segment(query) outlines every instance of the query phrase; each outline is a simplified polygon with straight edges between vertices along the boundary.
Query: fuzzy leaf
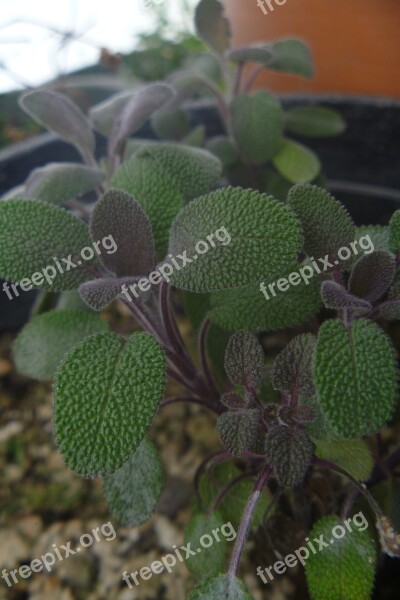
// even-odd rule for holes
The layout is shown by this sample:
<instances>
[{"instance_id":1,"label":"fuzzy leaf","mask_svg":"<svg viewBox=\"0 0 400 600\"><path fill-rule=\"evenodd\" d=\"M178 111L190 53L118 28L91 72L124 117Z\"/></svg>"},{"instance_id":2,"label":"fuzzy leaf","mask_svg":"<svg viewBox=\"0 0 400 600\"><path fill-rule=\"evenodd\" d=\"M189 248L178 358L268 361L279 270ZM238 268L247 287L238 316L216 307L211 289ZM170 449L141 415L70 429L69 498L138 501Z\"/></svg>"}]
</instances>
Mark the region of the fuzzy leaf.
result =
<instances>
[{"instance_id":1,"label":"fuzzy leaf","mask_svg":"<svg viewBox=\"0 0 400 600\"><path fill-rule=\"evenodd\" d=\"M123 525L138 527L147 521L155 511L163 489L164 479L164 470L156 449L150 440L146 436L136 450L120 468L111 475L106 476L103 481L104 495L110 509Z\"/></svg>"},{"instance_id":2,"label":"fuzzy leaf","mask_svg":"<svg viewBox=\"0 0 400 600\"><path fill-rule=\"evenodd\" d=\"M109 145L110 154L114 153L122 142L131 136L143 126L151 115L167 102L172 99L174 93L171 87L162 83L153 83L140 90L125 103L113 126L110 136Z\"/></svg>"},{"instance_id":3,"label":"fuzzy leaf","mask_svg":"<svg viewBox=\"0 0 400 600\"><path fill-rule=\"evenodd\" d=\"M87 167L83 165L71 163L51 163L43 167L34 169L27 180L24 195L28 198L39 199L48 203L60 205L73 198L78 197L94 189L104 178L104 173L97 169Z\"/></svg>"},{"instance_id":4,"label":"fuzzy leaf","mask_svg":"<svg viewBox=\"0 0 400 600\"><path fill-rule=\"evenodd\" d=\"M389 246L391 251L396 254L400 254L400 208L392 216L389 225Z\"/></svg>"},{"instance_id":5,"label":"fuzzy leaf","mask_svg":"<svg viewBox=\"0 0 400 600\"><path fill-rule=\"evenodd\" d=\"M71 290L60 293L54 310L76 310L83 311L91 313L93 312L85 303L81 298L78 290Z\"/></svg>"},{"instance_id":6,"label":"fuzzy leaf","mask_svg":"<svg viewBox=\"0 0 400 600\"><path fill-rule=\"evenodd\" d=\"M333 462L348 471L353 477L359 481L368 481L374 466L374 462L372 454L366 443L360 439L354 439L350 440L342 439L336 440L320 440L316 442L316 455L318 458Z\"/></svg>"},{"instance_id":7,"label":"fuzzy leaf","mask_svg":"<svg viewBox=\"0 0 400 600\"><path fill-rule=\"evenodd\" d=\"M128 286L137 283L140 278L134 277L117 278L105 277L85 282L79 286L79 293L83 301L92 309L96 311L99 311L113 301L118 295L122 293L122 287L124 284Z\"/></svg>"},{"instance_id":8,"label":"fuzzy leaf","mask_svg":"<svg viewBox=\"0 0 400 600\"><path fill-rule=\"evenodd\" d=\"M267 44L255 44L250 46L238 47L233 49L227 52L227 57L232 61L241 63L248 62L258 63L264 65L268 66L268 64L274 56L272 48Z\"/></svg>"},{"instance_id":9,"label":"fuzzy leaf","mask_svg":"<svg viewBox=\"0 0 400 600\"><path fill-rule=\"evenodd\" d=\"M225 136L217 136L210 139L207 143L207 149L215 155L220 160L224 167L228 167L233 165L237 162L238 158L238 154L237 150L235 146L229 137Z\"/></svg>"},{"instance_id":10,"label":"fuzzy leaf","mask_svg":"<svg viewBox=\"0 0 400 600\"><path fill-rule=\"evenodd\" d=\"M348 292L343 286L336 282L332 281L323 281L321 288L321 294L325 307L329 309L339 310L343 308L352 308L361 309L362 312L367 313L371 311L372 307L371 303L355 296ZM359 315L360 311L358 311Z\"/></svg>"},{"instance_id":11,"label":"fuzzy leaf","mask_svg":"<svg viewBox=\"0 0 400 600\"><path fill-rule=\"evenodd\" d=\"M254 600L247 590L242 582L236 578L232 580L226 575L220 575L216 577L209 577L201 581L189 595L187 600Z\"/></svg>"},{"instance_id":12,"label":"fuzzy leaf","mask_svg":"<svg viewBox=\"0 0 400 600\"><path fill-rule=\"evenodd\" d=\"M367 252L370 253L374 250L382 250L390 253L389 240L390 232L389 227L383 226L365 226L361 227L356 227L355 239L358 243L356 247L357 253L354 257L354 263L363 255ZM364 250L360 245L360 241L362 240L363 246L368 242Z\"/></svg>"},{"instance_id":13,"label":"fuzzy leaf","mask_svg":"<svg viewBox=\"0 0 400 600\"><path fill-rule=\"evenodd\" d=\"M248 409L246 410L233 412L229 411L225 412L218 418L217 425L217 430L224 448L234 456L240 457L246 451L251 449L253 441L256 436L258 423L260 415L258 409Z\"/></svg>"},{"instance_id":14,"label":"fuzzy leaf","mask_svg":"<svg viewBox=\"0 0 400 600\"><path fill-rule=\"evenodd\" d=\"M314 69L312 55L308 46L303 41L296 39L288 39L284 40L280 40L272 44L273 57L267 67L272 70L296 75L308 78L312 78L314 74Z\"/></svg>"},{"instance_id":15,"label":"fuzzy leaf","mask_svg":"<svg viewBox=\"0 0 400 600\"><path fill-rule=\"evenodd\" d=\"M389 321L400 320L400 300L390 300L385 302L379 306L378 316Z\"/></svg>"},{"instance_id":16,"label":"fuzzy leaf","mask_svg":"<svg viewBox=\"0 0 400 600\"><path fill-rule=\"evenodd\" d=\"M292 183L306 183L312 181L318 176L321 167L320 162L316 154L305 146L291 140L285 139L278 151L273 157L273 163L279 173Z\"/></svg>"},{"instance_id":17,"label":"fuzzy leaf","mask_svg":"<svg viewBox=\"0 0 400 600\"><path fill-rule=\"evenodd\" d=\"M106 268L120 277L127 276L148 274L155 265L155 252L151 226L143 209L133 197L123 191L114 189L107 192L97 203L91 215L90 228L92 240L100 240L111 236L115 242L116 248L115 253L99 255L100 260Z\"/></svg>"},{"instance_id":18,"label":"fuzzy leaf","mask_svg":"<svg viewBox=\"0 0 400 600\"><path fill-rule=\"evenodd\" d=\"M307 432L299 426L293 426L279 425L270 429L267 434L265 444L265 450L269 463L273 469L273 472L279 484L286 487L294 487L302 483L310 466L315 447Z\"/></svg>"},{"instance_id":19,"label":"fuzzy leaf","mask_svg":"<svg viewBox=\"0 0 400 600\"><path fill-rule=\"evenodd\" d=\"M50 266L54 269L54 273L48 269L49 275L54 275L52 282L46 279L40 284L40 288L53 291L60 291L77 288L81 283L91 277L94 265L98 264L96 258L83 261L80 255L83 249L92 245L87 226L80 220L62 208L56 207L43 202L37 201L15 199L0 203L0 276L10 281L20 281ZM56 268L54 259L58 260L65 272L59 273ZM70 255L75 268L64 262Z\"/></svg>"},{"instance_id":20,"label":"fuzzy leaf","mask_svg":"<svg viewBox=\"0 0 400 600\"><path fill-rule=\"evenodd\" d=\"M222 395L220 399L223 405L230 409L241 409L246 408L247 404L246 400L239 393L235 392L227 392Z\"/></svg>"},{"instance_id":21,"label":"fuzzy leaf","mask_svg":"<svg viewBox=\"0 0 400 600\"><path fill-rule=\"evenodd\" d=\"M374 543L368 530L361 530L351 523L352 527L351 533L344 527L342 521L337 516L329 516L321 519L315 524L309 537L313 539L319 539L321 535L326 542L333 541L319 553L311 553L306 563L306 571L307 581L312 600L369 600L373 590L376 555ZM336 539L332 533L338 525L345 529L345 535L340 539Z\"/></svg>"},{"instance_id":22,"label":"fuzzy leaf","mask_svg":"<svg viewBox=\"0 0 400 600\"><path fill-rule=\"evenodd\" d=\"M253 333L244 330L234 333L230 338L225 353L225 370L231 382L237 385L254 388L257 386L261 378L264 364L264 353L262 347L257 338Z\"/></svg>"},{"instance_id":23,"label":"fuzzy leaf","mask_svg":"<svg viewBox=\"0 0 400 600\"><path fill-rule=\"evenodd\" d=\"M224 8L222 4L219 0L201 0L196 9L195 14L195 24L198 35L214 50L221 55L230 45L231 32L229 22L224 14Z\"/></svg>"},{"instance_id":24,"label":"fuzzy leaf","mask_svg":"<svg viewBox=\"0 0 400 600\"><path fill-rule=\"evenodd\" d=\"M297 220L289 209L272 198L254 191L228 187L216 191L195 200L181 210L171 226L169 252L175 256L186 251L192 262L183 269L172 274L172 282L176 287L201 292L238 287L260 280L267 273L275 272L284 268L294 260L302 245L302 235ZM222 241L215 238L207 244L208 248L206 253L199 251L197 243L206 240L209 235L216 232Z\"/></svg>"},{"instance_id":25,"label":"fuzzy leaf","mask_svg":"<svg viewBox=\"0 0 400 600\"><path fill-rule=\"evenodd\" d=\"M250 164L259 165L271 159L279 149L282 139L284 124L284 116L279 101L265 91L259 91L250 95L242 94L237 95L231 104L231 114L233 134L243 161Z\"/></svg>"},{"instance_id":26,"label":"fuzzy leaf","mask_svg":"<svg viewBox=\"0 0 400 600\"><path fill-rule=\"evenodd\" d=\"M205 146L206 130L203 125L199 125L193 129L182 139L182 143L187 146L197 147L199 148Z\"/></svg>"},{"instance_id":27,"label":"fuzzy leaf","mask_svg":"<svg viewBox=\"0 0 400 600\"><path fill-rule=\"evenodd\" d=\"M97 316L80 310L59 310L45 313L33 318L20 332L13 345L13 357L18 371L24 375L43 381L53 379L57 368L66 354L80 342L91 335L107 331L107 324Z\"/></svg>"},{"instance_id":28,"label":"fuzzy leaf","mask_svg":"<svg viewBox=\"0 0 400 600\"><path fill-rule=\"evenodd\" d=\"M273 368L272 381L274 388L286 394L295 394L301 397L310 397L314 395L314 385L312 377L312 364L313 354L315 350L316 340L315 336L311 334L303 334L295 337L280 353L275 360Z\"/></svg>"},{"instance_id":29,"label":"fuzzy leaf","mask_svg":"<svg viewBox=\"0 0 400 600\"><path fill-rule=\"evenodd\" d=\"M302 223L305 239L304 249L307 254L317 259L324 257L327 253L332 261L336 263L338 249L349 245L354 239L354 226L345 208L327 192L319 187L308 184L302 185L298 184L290 192L288 198L289 204L295 212Z\"/></svg>"},{"instance_id":30,"label":"fuzzy leaf","mask_svg":"<svg viewBox=\"0 0 400 600\"><path fill-rule=\"evenodd\" d=\"M364 299L373 304L381 298L388 290L394 278L396 270L396 261L394 256L384 251L377 251L363 256L354 264L349 281L349 290L354 294Z\"/></svg>"},{"instance_id":31,"label":"fuzzy leaf","mask_svg":"<svg viewBox=\"0 0 400 600\"><path fill-rule=\"evenodd\" d=\"M116 121L128 101L131 100L134 95L131 91L122 91L122 92L115 94L106 100L92 107L89 111L89 118L94 128L106 137L109 137Z\"/></svg>"},{"instance_id":32,"label":"fuzzy leaf","mask_svg":"<svg viewBox=\"0 0 400 600\"><path fill-rule=\"evenodd\" d=\"M220 543L215 542L207 549L202 546L200 540L204 534L211 535L211 532L217 528L221 528L224 524L224 520L219 512L215 511L209 515L205 514L194 514L186 527L184 538L184 546L190 544L192 549L197 552L197 556L191 556L186 565L192 575L199 579L206 573L210 576L219 574L224 571L225 558L227 547L227 542L225 537L220 536Z\"/></svg>"},{"instance_id":33,"label":"fuzzy leaf","mask_svg":"<svg viewBox=\"0 0 400 600\"><path fill-rule=\"evenodd\" d=\"M286 114L286 127L289 132L296 135L310 137L328 137L340 135L346 128L345 122L339 113L333 110L316 106L310 107L300 107L289 110Z\"/></svg>"},{"instance_id":34,"label":"fuzzy leaf","mask_svg":"<svg viewBox=\"0 0 400 600\"><path fill-rule=\"evenodd\" d=\"M384 426L392 415L398 396L398 370L395 354L390 340L380 327L372 322L362 319L354 322L349 332L341 322L336 320L326 321L319 330L314 366L314 379L321 407L332 428L343 437L350 438L372 433Z\"/></svg>"},{"instance_id":35,"label":"fuzzy leaf","mask_svg":"<svg viewBox=\"0 0 400 600\"><path fill-rule=\"evenodd\" d=\"M292 286L284 293L278 293L274 298L270 292L268 301L260 290L260 283L227 291L211 293L211 309L209 315L212 321L224 328L229 330L242 329L248 329L255 332L278 330L299 325L318 312L322 304L319 292L319 284L317 278L313 278L307 286L302 280L299 285ZM266 286L279 280L279 275L266 280ZM298 271L300 267L293 264L293 272ZM287 276L289 269L282 273Z\"/></svg>"},{"instance_id":36,"label":"fuzzy leaf","mask_svg":"<svg viewBox=\"0 0 400 600\"><path fill-rule=\"evenodd\" d=\"M72 144L76 146L80 153L84 156L93 154L95 147L95 139L88 120L77 105L66 96L49 90L34 90L26 93L20 98L20 104L24 111L32 117L37 122L44 127L53 131Z\"/></svg>"},{"instance_id":37,"label":"fuzzy leaf","mask_svg":"<svg viewBox=\"0 0 400 600\"><path fill-rule=\"evenodd\" d=\"M135 333L127 341L112 332L93 336L79 345L67 355L58 372L55 384L55 405L54 424L56 441L67 465L81 475L87 477L111 474L119 469L140 444L153 418L164 392L165 384L165 359L160 346L149 334Z\"/></svg>"},{"instance_id":38,"label":"fuzzy leaf","mask_svg":"<svg viewBox=\"0 0 400 600\"><path fill-rule=\"evenodd\" d=\"M163 108L154 114L151 120L152 127L157 136L162 139L166 139L181 140L189 131L189 120L185 111L180 108L169 110Z\"/></svg>"}]
</instances>

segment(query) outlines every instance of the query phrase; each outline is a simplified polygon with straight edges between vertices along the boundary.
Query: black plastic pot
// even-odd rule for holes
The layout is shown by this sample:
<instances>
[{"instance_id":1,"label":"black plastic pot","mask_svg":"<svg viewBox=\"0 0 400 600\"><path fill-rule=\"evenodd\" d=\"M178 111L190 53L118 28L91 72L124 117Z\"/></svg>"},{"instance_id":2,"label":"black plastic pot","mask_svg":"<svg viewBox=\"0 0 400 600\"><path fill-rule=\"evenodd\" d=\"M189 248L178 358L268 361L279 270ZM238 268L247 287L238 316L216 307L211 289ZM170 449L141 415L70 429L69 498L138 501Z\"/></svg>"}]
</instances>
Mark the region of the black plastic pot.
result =
<instances>
[{"instance_id":1,"label":"black plastic pot","mask_svg":"<svg viewBox=\"0 0 400 600\"><path fill-rule=\"evenodd\" d=\"M392 100L349 97L307 96L286 96L281 99L285 107L321 104L338 110L347 121L346 132L337 138L308 139L306 144L316 151L321 159L329 189L348 207L350 213L357 224L372 224L385 223L395 209L400 208L400 173L398 153L398 136L400 132L400 102ZM0 152L0 196L12 188L23 183L32 169L50 162L79 160L79 156L73 147L64 143L52 134L44 134ZM0 330L19 328L26 320L36 292L28 292L11 302L0 288ZM194 105L190 110L193 126L204 123L208 137L223 133L217 112L210 105L202 103ZM139 132L140 137L155 138L148 124ZM106 153L106 144L104 138L98 137L98 152L100 156Z\"/></svg>"}]
</instances>

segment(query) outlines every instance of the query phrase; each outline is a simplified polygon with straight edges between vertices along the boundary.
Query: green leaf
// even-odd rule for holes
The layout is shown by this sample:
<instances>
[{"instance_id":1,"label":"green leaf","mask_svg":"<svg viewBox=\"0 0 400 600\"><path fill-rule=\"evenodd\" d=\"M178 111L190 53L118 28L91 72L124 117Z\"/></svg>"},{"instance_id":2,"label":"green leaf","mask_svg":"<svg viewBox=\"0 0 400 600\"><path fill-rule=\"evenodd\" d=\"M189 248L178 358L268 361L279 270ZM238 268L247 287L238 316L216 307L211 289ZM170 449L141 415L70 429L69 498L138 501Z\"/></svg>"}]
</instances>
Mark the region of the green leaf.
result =
<instances>
[{"instance_id":1,"label":"green leaf","mask_svg":"<svg viewBox=\"0 0 400 600\"><path fill-rule=\"evenodd\" d=\"M364 250L359 243L356 245L357 253L354 257L354 261L357 261L365 253L366 249L369 253L374 250L382 250L387 252L391 252L389 243L390 229L386 226L365 226L361 227L356 227L355 232L355 239L359 242L362 240L363 247L367 241L367 244Z\"/></svg>"},{"instance_id":2,"label":"green leaf","mask_svg":"<svg viewBox=\"0 0 400 600\"><path fill-rule=\"evenodd\" d=\"M216 511L209 515L203 514L195 514L188 523L185 530L184 541L185 546L190 545L192 550L197 552L196 556L191 556L187 562L185 563L191 574L200 579L206 573L212 576L224 571L227 543L226 538L219 534L220 543L212 537L212 531L220 528L225 524L220 512ZM208 548L203 547L201 543L202 535L211 536L214 543Z\"/></svg>"},{"instance_id":3,"label":"green leaf","mask_svg":"<svg viewBox=\"0 0 400 600\"><path fill-rule=\"evenodd\" d=\"M400 481L395 477L391 477L370 488L371 493L376 500L384 513L390 520L393 524L394 528L398 531L400 530Z\"/></svg>"},{"instance_id":4,"label":"green leaf","mask_svg":"<svg viewBox=\"0 0 400 600\"><path fill-rule=\"evenodd\" d=\"M204 125L199 125L193 129L182 139L182 143L187 146L197 147L200 148L204 146L206 137L206 131Z\"/></svg>"},{"instance_id":5,"label":"green leaf","mask_svg":"<svg viewBox=\"0 0 400 600\"><path fill-rule=\"evenodd\" d=\"M336 464L343 468L359 481L367 481L371 474L374 464L373 456L368 446L363 440L359 439L345 440L347 439L338 439L336 440L318 440L316 443L316 456L320 458Z\"/></svg>"},{"instance_id":6,"label":"green leaf","mask_svg":"<svg viewBox=\"0 0 400 600\"><path fill-rule=\"evenodd\" d=\"M310 137L328 137L340 135L345 130L346 126L345 122L339 113L333 110L316 106L311 107L300 107L289 110L286 114L286 127L289 132L296 135Z\"/></svg>"},{"instance_id":7,"label":"green leaf","mask_svg":"<svg viewBox=\"0 0 400 600\"><path fill-rule=\"evenodd\" d=\"M279 425L269 429L265 442L265 450L268 461L279 484L285 487L293 487L302 483L310 466L315 447L308 434L302 427L296 426Z\"/></svg>"},{"instance_id":8,"label":"green leaf","mask_svg":"<svg viewBox=\"0 0 400 600\"><path fill-rule=\"evenodd\" d=\"M384 251L378 250L363 256L355 263L351 272L348 285L351 292L373 304L379 300L387 291L392 283L396 272L396 261L393 255Z\"/></svg>"},{"instance_id":9,"label":"green leaf","mask_svg":"<svg viewBox=\"0 0 400 600\"><path fill-rule=\"evenodd\" d=\"M228 167L234 165L238 159L238 153L236 148L232 141L229 137L220 135L212 138L208 141L206 146L208 150L214 154L220 160L224 167Z\"/></svg>"},{"instance_id":10,"label":"green leaf","mask_svg":"<svg viewBox=\"0 0 400 600\"><path fill-rule=\"evenodd\" d=\"M23 110L33 118L36 122L59 135L64 139L72 144L77 148L84 158L88 155L93 155L95 147L95 138L88 120L77 105L69 97L50 90L39 89L24 93L20 99L20 105Z\"/></svg>"},{"instance_id":11,"label":"green leaf","mask_svg":"<svg viewBox=\"0 0 400 600\"><path fill-rule=\"evenodd\" d=\"M400 208L392 216L389 225L389 246L391 251L396 254L400 254Z\"/></svg>"},{"instance_id":12,"label":"green leaf","mask_svg":"<svg viewBox=\"0 0 400 600\"><path fill-rule=\"evenodd\" d=\"M15 340L13 347L13 357L18 371L27 376L43 381L49 380L53 378L57 368L66 354L80 342L88 336L108 330L107 324L97 316L80 310L59 310L45 313L34 318L24 327Z\"/></svg>"},{"instance_id":13,"label":"green leaf","mask_svg":"<svg viewBox=\"0 0 400 600\"><path fill-rule=\"evenodd\" d=\"M163 489L164 479L163 467L156 449L150 440L146 436L136 450L124 464L114 473L104 478L103 482L104 496L112 512L122 524L137 527L147 521L155 511Z\"/></svg>"},{"instance_id":14,"label":"green leaf","mask_svg":"<svg viewBox=\"0 0 400 600\"><path fill-rule=\"evenodd\" d=\"M79 288L79 293L82 299L88 307L95 311L99 311L113 301L120 294L122 294L122 287L137 284L141 277L123 277L119 278L115 277L104 277L84 282ZM126 287L124 290L129 292Z\"/></svg>"},{"instance_id":15,"label":"green leaf","mask_svg":"<svg viewBox=\"0 0 400 600\"><path fill-rule=\"evenodd\" d=\"M218 465L209 472L201 476L199 489L203 507L208 509L224 488L234 479L241 475L241 471L234 465L231 462ZM239 526L249 497L254 487L254 481L250 478L242 480L235 484L225 496L219 505L218 509L226 523L231 522L236 529ZM264 514L273 498L267 488L264 489L259 499L252 520L252 525L255 529L262 523Z\"/></svg>"},{"instance_id":16,"label":"green leaf","mask_svg":"<svg viewBox=\"0 0 400 600\"><path fill-rule=\"evenodd\" d=\"M30 278L36 273L45 269L49 276L36 287L53 291L62 291L76 288L84 281L90 278L93 267L98 264L96 258L89 260L82 261L81 254L82 250L92 245L87 226L80 220L65 210L40 201L15 199L0 203L0 276L9 281L21 281L26 278ZM62 260L69 257L76 265L79 260L81 264L73 268ZM62 274L56 269L56 259L63 269Z\"/></svg>"},{"instance_id":17,"label":"green leaf","mask_svg":"<svg viewBox=\"0 0 400 600\"><path fill-rule=\"evenodd\" d=\"M361 530L351 523L351 532L346 529L340 519L334 515L323 518L316 523L309 537L313 539L319 539L321 535L328 546L318 553L311 553L306 563L306 573L309 590L313 600L370 600L373 589L376 560L376 553L373 541L368 530ZM334 533L339 526L344 529L345 533L341 539L335 539ZM344 530L340 529L337 535L341 535ZM330 540L334 541L330 544Z\"/></svg>"},{"instance_id":18,"label":"green leaf","mask_svg":"<svg viewBox=\"0 0 400 600\"><path fill-rule=\"evenodd\" d=\"M266 162L274 156L281 145L284 126L284 116L279 101L265 91L258 91L250 95L244 94L237 95L231 104L231 118L234 137L243 161L250 164L257 165Z\"/></svg>"},{"instance_id":19,"label":"green leaf","mask_svg":"<svg viewBox=\"0 0 400 600\"><path fill-rule=\"evenodd\" d=\"M267 273L275 272L284 268L294 260L302 246L302 235L297 220L288 208L272 198L255 191L228 187L216 191L195 200L181 210L171 226L169 252L175 256L185 251L192 262L183 269L174 271L171 278L173 285L187 290L201 292L238 287L260 280ZM215 238L207 240L213 233Z\"/></svg>"},{"instance_id":20,"label":"green leaf","mask_svg":"<svg viewBox=\"0 0 400 600\"><path fill-rule=\"evenodd\" d=\"M253 451L253 442L256 441L258 430L258 423L260 419L260 413L258 409L248 409L239 411L228 411L224 413L218 418L216 427L223 446L232 456L240 457L247 451Z\"/></svg>"},{"instance_id":21,"label":"green leaf","mask_svg":"<svg viewBox=\"0 0 400 600\"><path fill-rule=\"evenodd\" d=\"M226 53L230 61L241 63L248 62L258 63L262 65L268 66L269 62L273 59L274 55L272 48L267 44L256 44L247 46L235 48Z\"/></svg>"},{"instance_id":22,"label":"green leaf","mask_svg":"<svg viewBox=\"0 0 400 600\"><path fill-rule=\"evenodd\" d=\"M319 280L315 277L306 285L302 279L299 285L289 287L285 293L279 293L274 296L269 291L269 301L260 290L260 284L256 284L226 291L212 293L210 298L211 308L209 315L211 320L223 328L231 330L240 329L248 329L255 332L268 331L274 331L299 325L318 312L322 304L319 292ZM268 293L268 284L274 283L279 280L280 276L275 276L265 280L266 289ZM293 273L298 272L300 268L298 265L293 265ZM289 268L281 275L288 276Z\"/></svg>"},{"instance_id":23,"label":"green leaf","mask_svg":"<svg viewBox=\"0 0 400 600\"><path fill-rule=\"evenodd\" d=\"M135 333L127 341L113 333L95 335L81 343L67 355L58 372L55 384L55 410L54 421L56 441L67 465L81 475L87 477L111 474L119 469L140 444L153 418L164 392L165 384L165 359L160 346L149 334Z\"/></svg>"},{"instance_id":24,"label":"green leaf","mask_svg":"<svg viewBox=\"0 0 400 600\"><path fill-rule=\"evenodd\" d=\"M296 75L308 78L312 78L314 74L314 68L312 55L308 46L303 41L296 39L280 40L272 44L273 58L268 64L268 68L272 70Z\"/></svg>"},{"instance_id":25,"label":"green leaf","mask_svg":"<svg viewBox=\"0 0 400 600\"><path fill-rule=\"evenodd\" d=\"M114 273L119 277L148 274L155 265L155 254L153 237L151 227L143 208L132 196L120 190L111 189L97 202L91 215L90 224L91 236L93 240L102 240L108 237L114 241L114 252L100 255L100 260L106 269Z\"/></svg>"},{"instance_id":26,"label":"green leaf","mask_svg":"<svg viewBox=\"0 0 400 600\"><path fill-rule=\"evenodd\" d=\"M385 425L392 415L395 407L398 395L398 371L396 357L391 341L379 326L372 322L361 319L354 322L348 332L342 322L335 320L326 321L319 330L314 366L314 379L321 407L332 428L339 434L345 438L357 437L375 432Z\"/></svg>"},{"instance_id":27,"label":"green leaf","mask_svg":"<svg viewBox=\"0 0 400 600\"><path fill-rule=\"evenodd\" d=\"M59 295L55 310L74 310L85 311L91 313L93 312L90 309L84 302L81 298L79 292L76 290L72 290L63 292Z\"/></svg>"},{"instance_id":28,"label":"green leaf","mask_svg":"<svg viewBox=\"0 0 400 600\"><path fill-rule=\"evenodd\" d=\"M255 388L260 381L262 375L264 364L264 353L261 345L255 335L248 331L244 330L236 332L230 337L225 353L225 369L228 376L232 383L247 387Z\"/></svg>"},{"instance_id":29,"label":"green leaf","mask_svg":"<svg viewBox=\"0 0 400 600\"><path fill-rule=\"evenodd\" d=\"M354 226L345 208L326 191L316 186L308 184L302 185L298 184L290 192L287 201L302 223L305 239L304 249L307 254L317 259L324 257L327 253L332 262L337 259L337 253L340 248L347 246L354 240Z\"/></svg>"},{"instance_id":30,"label":"green leaf","mask_svg":"<svg viewBox=\"0 0 400 600\"><path fill-rule=\"evenodd\" d=\"M275 360L273 368L272 381L274 388L286 394L294 394L298 397L312 397L314 394L314 385L312 377L312 361L316 343L316 339L314 335L310 334L302 334L295 337L280 353Z\"/></svg>"},{"instance_id":31,"label":"green leaf","mask_svg":"<svg viewBox=\"0 0 400 600\"><path fill-rule=\"evenodd\" d=\"M306 183L315 179L319 174L321 167L320 162L316 154L305 146L291 140L285 139L278 151L273 157L273 163L279 173L292 183Z\"/></svg>"},{"instance_id":32,"label":"green leaf","mask_svg":"<svg viewBox=\"0 0 400 600\"><path fill-rule=\"evenodd\" d=\"M168 139L181 140L189 131L189 120L185 111L179 107L174 109L163 109L158 111L152 116L151 123L153 129L157 136L162 139Z\"/></svg>"},{"instance_id":33,"label":"green leaf","mask_svg":"<svg viewBox=\"0 0 400 600\"><path fill-rule=\"evenodd\" d=\"M69 163L51 163L43 167L34 169L31 173L27 181L24 195L28 198L38 199L51 204L61 205L69 200L80 196L94 189L103 180L105 176L102 171L79 164Z\"/></svg>"},{"instance_id":34,"label":"green leaf","mask_svg":"<svg viewBox=\"0 0 400 600\"><path fill-rule=\"evenodd\" d=\"M195 24L198 35L214 50L221 55L230 45L231 32L229 22L224 14L224 8L222 4L219 0L201 0L197 6L195 13Z\"/></svg>"},{"instance_id":35,"label":"green leaf","mask_svg":"<svg viewBox=\"0 0 400 600\"><path fill-rule=\"evenodd\" d=\"M129 100L133 97L134 93L125 90L112 96L104 101L90 108L89 113L90 120L94 128L95 129L106 137L110 135L114 124L116 120Z\"/></svg>"},{"instance_id":36,"label":"green leaf","mask_svg":"<svg viewBox=\"0 0 400 600\"><path fill-rule=\"evenodd\" d=\"M200 583L189 595L187 600L253 600L253 597L249 593L242 582L236 578L232 580L226 575L220 575L217 577L209 577L200 582Z\"/></svg>"}]
</instances>

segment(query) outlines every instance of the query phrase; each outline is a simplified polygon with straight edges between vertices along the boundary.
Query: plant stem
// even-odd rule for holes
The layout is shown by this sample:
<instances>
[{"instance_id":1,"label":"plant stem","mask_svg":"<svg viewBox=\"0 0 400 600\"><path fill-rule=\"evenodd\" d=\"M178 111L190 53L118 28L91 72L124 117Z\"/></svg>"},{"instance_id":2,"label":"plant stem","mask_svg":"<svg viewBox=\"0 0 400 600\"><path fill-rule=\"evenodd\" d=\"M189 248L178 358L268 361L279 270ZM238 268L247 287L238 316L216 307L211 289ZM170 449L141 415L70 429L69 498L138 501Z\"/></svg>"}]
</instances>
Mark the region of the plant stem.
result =
<instances>
[{"instance_id":1,"label":"plant stem","mask_svg":"<svg viewBox=\"0 0 400 600\"><path fill-rule=\"evenodd\" d=\"M210 321L207 317L203 322L200 330L199 337L199 352L201 363L202 369L205 377L205 381L208 388L213 398L219 398L219 392L213 378L209 364L206 351L206 339L207 335L210 325Z\"/></svg>"},{"instance_id":2,"label":"plant stem","mask_svg":"<svg viewBox=\"0 0 400 600\"><path fill-rule=\"evenodd\" d=\"M216 510L224 498L235 485L244 479L254 475L257 473L253 471L248 471L237 476L228 483L222 490L215 499L211 509L212 511Z\"/></svg>"},{"instance_id":3,"label":"plant stem","mask_svg":"<svg viewBox=\"0 0 400 600\"><path fill-rule=\"evenodd\" d=\"M265 66L261 65L256 67L255 67L249 76L245 83L244 87L244 91L245 93L249 92L256 79L260 73L261 73Z\"/></svg>"},{"instance_id":4,"label":"plant stem","mask_svg":"<svg viewBox=\"0 0 400 600\"><path fill-rule=\"evenodd\" d=\"M218 409L206 400L192 396L178 396L174 397L168 398L162 401L160 407L161 408L172 404L181 402L198 404L199 405L207 408L213 412L218 414Z\"/></svg>"},{"instance_id":5,"label":"plant stem","mask_svg":"<svg viewBox=\"0 0 400 600\"><path fill-rule=\"evenodd\" d=\"M261 493L271 473L271 468L267 465L260 473L255 485L252 493L247 503L237 536L229 569L228 574L229 579L231 582L235 578L239 562L247 537L255 509Z\"/></svg>"}]
</instances>

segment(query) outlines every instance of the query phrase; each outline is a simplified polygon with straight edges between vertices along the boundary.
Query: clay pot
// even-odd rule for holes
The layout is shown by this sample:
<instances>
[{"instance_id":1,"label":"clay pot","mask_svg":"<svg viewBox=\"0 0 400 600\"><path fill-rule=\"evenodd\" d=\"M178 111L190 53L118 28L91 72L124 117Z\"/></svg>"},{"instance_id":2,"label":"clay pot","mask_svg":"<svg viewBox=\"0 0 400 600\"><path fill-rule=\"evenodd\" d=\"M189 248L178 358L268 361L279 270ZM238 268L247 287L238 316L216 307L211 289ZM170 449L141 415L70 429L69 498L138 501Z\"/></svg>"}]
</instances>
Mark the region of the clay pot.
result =
<instances>
[{"instance_id":1,"label":"clay pot","mask_svg":"<svg viewBox=\"0 0 400 600\"><path fill-rule=\"evenodd\" d=\"M400 97L400 0L262 0L268 14L264 15L256 0L223 0L232 24L235 46L287 37L298 37L306 41L311 47L315 61L315 78L311 81L304 81L297 77L263 72L256 81L256 87L264 87L283 92L330 92ZM268 8L268 4L272 5L273 11Z\"/></svg>"}]
</instances>

